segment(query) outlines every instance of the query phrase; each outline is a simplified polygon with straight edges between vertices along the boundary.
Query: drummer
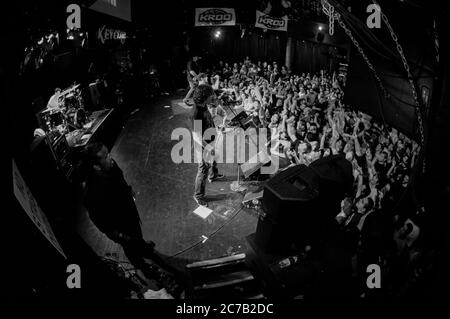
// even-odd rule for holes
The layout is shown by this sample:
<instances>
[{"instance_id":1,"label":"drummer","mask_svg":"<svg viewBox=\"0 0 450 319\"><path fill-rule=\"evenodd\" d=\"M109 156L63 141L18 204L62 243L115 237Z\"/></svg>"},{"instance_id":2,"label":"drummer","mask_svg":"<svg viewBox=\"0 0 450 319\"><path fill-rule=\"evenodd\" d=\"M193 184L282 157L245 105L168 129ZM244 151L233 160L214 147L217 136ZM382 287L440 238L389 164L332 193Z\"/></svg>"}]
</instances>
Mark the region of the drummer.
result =
<instances>
[{"instance_id":1,"label":"drummer","mask_svg":"<svg viewBox=\"0 0 450 319\"><path fill-rule=\"evenodd\" d=\"M50 98L47 104L47 109L59 109L61 108L63 103L62 99L61 90L60 88L56 88L53 95Z\"/></svg>"}]
</instances>

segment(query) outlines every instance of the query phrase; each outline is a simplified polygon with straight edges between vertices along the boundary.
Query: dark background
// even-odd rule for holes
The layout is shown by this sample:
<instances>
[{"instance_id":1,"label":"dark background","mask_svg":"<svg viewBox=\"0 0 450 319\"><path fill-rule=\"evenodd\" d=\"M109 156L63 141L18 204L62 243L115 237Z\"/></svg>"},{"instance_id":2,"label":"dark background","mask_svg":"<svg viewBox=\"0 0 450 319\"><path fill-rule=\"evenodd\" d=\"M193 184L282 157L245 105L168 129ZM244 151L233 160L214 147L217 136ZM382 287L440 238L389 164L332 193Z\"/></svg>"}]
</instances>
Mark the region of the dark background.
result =
<instances>
[{"instance_id":1,"label":"dark background","mask_svg":"<svg viewBox=\"0 0 450 319\"><path fill-rule=\"evenodd\" d=\"M398 36L419 86L430 86L432 97L429 108L421 110L426 114L427 134L427 172L416 185L427 206L427 245L433 254L430 260L431 276L426 292L428 296L441 297L448 295L450 237L449 204L449 170L447 152L449 137L449 38L449 4L445 1L431 3L416 0L412 1L380 1L382 6L388 8L388 17ZM84 73L84 67L93 59L102 60L106 51L82 52L75 53L66 47L55 55L55 62L24 78L18 76L24 48L32 38L49 28L61 30L65 23L65 8L70 1L30 1L2 4L5 12L0 31L4 43L0 52L0 103L4 112L4 147L15 159L20 167L26 167L28 147L36 124L30 101L42 95L46 101L56 84L63 86ZM283 32L268 32L261 37L262 31L251 27L254 21L254 11L260 1L214 1L214 6L237 7L237 21L248 30L241 40L241 26L222 28L224 35L217 43L207 37L214 28L193 28L193 8L213 6L211 1L182 1L166 0L154 5L153 1L134 1L132 5L133 25L137 38L135 45L147 47L144 59L157 65L162 73L170 71L180 77L178 85L185 86L181 73L189 56L199 51L213 57L232 61L239 60L248 55L254 60L265 59L284 61L287 34ZM65 261L37 231L12 195L11 177L3 181L7 190L6 209L2 209L2 255L5 261L1 272L4 291L12 295L49 296L71 297L78 295L65 289L65 266L72 261L88 264L92 272L92 296L97 295L109 278L101 278L102 271L91 251L76 239L64 245L71 260ZM415 137L416 126L412 99L402 66L389 34L383 28L372 32L380 38L378 42L360 32L360 41L394 98L388 101L381 100L373 78L365 63L352 47L348 52L351 60L346 95L349 103ZM317 41L317 29L297 27L287 32L295 38L294 70L312 72L329 65L328 47L349 48L348 41L338 30L334 42L325 34L322 42ZM437 20L440 43L440 65L434 62L431 32L432 16ZM366 16L365 7L369 1L352 1L353 13L364 22ZM11 176L11 163L8 157L4 164L6 176ZM88 5L93 1L77 1ZM387 47L376 46L380 42Z\"/></svg>"}]
</instances>

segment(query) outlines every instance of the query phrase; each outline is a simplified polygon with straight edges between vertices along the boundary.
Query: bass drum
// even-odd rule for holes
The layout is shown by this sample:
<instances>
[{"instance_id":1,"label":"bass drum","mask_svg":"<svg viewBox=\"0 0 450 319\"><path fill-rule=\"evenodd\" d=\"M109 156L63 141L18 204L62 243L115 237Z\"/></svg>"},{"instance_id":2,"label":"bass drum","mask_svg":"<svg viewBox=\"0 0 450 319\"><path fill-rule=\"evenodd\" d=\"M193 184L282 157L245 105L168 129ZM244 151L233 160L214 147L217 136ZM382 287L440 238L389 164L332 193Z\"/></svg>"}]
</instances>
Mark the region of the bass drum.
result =
<instances>
[{"instance_id":1,"label":"bass drum","mask_svg":"<svg viewBox=\"0 0 450 319\"><path fill-rule=\"evenodd\" d=\"M48 125L50 130L54 130L57 126L62 125L64 122L64 116L61 110L59 109L52 111L45 116L47 124Z\"/></svg>"}]
</instances>

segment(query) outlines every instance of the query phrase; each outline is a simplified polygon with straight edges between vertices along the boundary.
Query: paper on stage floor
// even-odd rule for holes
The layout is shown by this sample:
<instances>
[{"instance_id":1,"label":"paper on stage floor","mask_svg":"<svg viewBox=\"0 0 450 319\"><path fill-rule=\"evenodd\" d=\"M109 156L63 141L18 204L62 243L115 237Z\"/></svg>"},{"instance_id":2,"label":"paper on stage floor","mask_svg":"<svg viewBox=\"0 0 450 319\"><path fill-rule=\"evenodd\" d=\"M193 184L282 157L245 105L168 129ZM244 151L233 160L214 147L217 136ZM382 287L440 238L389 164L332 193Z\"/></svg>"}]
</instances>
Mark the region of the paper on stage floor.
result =
<instances>
[{"instance_id":1,"label":"paper on stage floor","mask_svg":"<svg viewBox=\"0 0 450 319\"><path fill-rule=\"evenodd\" d=\"M194 213L198 215L199 216L204 219L208 217L213 211L205 206L199 206L198 208L194 210Z\"/></svg>"}]
</instances>

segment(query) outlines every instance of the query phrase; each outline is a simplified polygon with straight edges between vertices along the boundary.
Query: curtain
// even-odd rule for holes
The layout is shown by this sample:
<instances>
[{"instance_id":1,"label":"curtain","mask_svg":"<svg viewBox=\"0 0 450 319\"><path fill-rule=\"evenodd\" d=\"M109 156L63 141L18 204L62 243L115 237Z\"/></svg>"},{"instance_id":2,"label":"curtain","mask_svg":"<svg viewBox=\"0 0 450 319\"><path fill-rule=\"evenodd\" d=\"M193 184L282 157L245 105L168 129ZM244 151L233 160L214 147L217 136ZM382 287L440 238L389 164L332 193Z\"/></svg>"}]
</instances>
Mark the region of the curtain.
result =
<instances>
[{"instance_id":1,"label":"curtain","mask_svg":"<svg viewBox=\"0 0 450 319\"><path fill-rule=\"evenodd\" d=\"M293 70L298 73L313 73L318 72L323 69L332 72L333 64L333 59L330 52L331 47L326 45L305 41L294 40L293 66Z\"/></svg>"},{"instance_id":2,"label":"curtain","mask_svg":"<svg viewBox=\"0 0 450 319\"><path fill-rule=\"evenodd\" d=\"M215 28L205 28L202 30L195 30L195 36L193 37L192 46L193 51L201 55L209 55L212 63L217 62L221 60L225 62L234 62L241 61L247 56L256 63L258 61L265 61L269 62L276 61L284 65L287 36L286 32L272 31L263 32L263 30L255 29L248 31L242 36L242 31L237 28L229 28L221 27L222 34L220 38L215 38L213 35Z\"/></svg>"}]
</instances>

